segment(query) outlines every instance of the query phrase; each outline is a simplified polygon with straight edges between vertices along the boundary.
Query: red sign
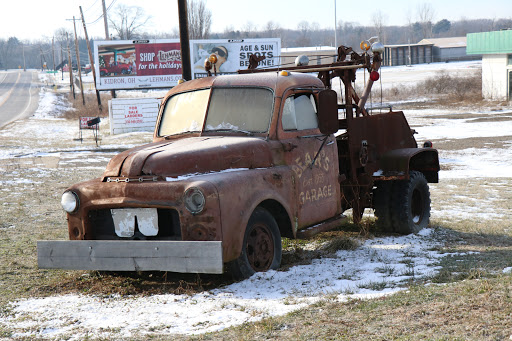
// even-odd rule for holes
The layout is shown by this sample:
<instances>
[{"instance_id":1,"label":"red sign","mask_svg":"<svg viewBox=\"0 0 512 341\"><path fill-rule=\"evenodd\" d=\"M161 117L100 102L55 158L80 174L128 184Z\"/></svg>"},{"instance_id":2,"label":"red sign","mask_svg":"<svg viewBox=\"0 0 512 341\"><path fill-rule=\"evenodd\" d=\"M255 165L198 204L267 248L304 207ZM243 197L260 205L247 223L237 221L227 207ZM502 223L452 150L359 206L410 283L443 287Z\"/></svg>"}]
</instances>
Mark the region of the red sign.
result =
<instances>
[{"instance_id":1,"label":"red sign","mask_svg":"<svg viewBox=\"0 0 512 341\"><path fill-rule=\"evenodd\" d=\"M168 75L181 75L182 71L181 55L179 43L160 43L156 44L135 44L137 69L137 76Z\"/></svg>"},{"instance_id":2,"label":"red sign","mask_svg":"<svg viewBox=\"0 0 512 341\"><path fill-rule=\"evenodd\" d=\"M125 113L124 117L125 119L125 123L127 126L134 125L139 125L144 123L143 116L143 115L139 110L138 106L136 105L130 105L125 107Z\"/></svg>"}]
</instances>

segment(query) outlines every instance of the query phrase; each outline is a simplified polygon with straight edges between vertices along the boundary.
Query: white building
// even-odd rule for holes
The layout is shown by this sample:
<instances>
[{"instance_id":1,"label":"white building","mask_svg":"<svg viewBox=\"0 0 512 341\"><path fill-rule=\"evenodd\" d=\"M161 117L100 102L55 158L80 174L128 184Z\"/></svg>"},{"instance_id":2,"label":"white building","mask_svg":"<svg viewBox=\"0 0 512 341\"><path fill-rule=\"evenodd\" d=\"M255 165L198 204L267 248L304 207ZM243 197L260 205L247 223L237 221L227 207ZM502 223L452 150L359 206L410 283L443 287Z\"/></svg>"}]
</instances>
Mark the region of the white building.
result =
<instances>
[{"instance_id":1,"label":"white building","mask_svg":"<svg viewBox=\"0 0 512 341\"><path fill-rule=\"evenodd\" d=\"M467 34L467 54L470 55L482 54L482 94L484 98L496 100L512 100L512 30L497 31Z\"/></svg>"}]
</instances>

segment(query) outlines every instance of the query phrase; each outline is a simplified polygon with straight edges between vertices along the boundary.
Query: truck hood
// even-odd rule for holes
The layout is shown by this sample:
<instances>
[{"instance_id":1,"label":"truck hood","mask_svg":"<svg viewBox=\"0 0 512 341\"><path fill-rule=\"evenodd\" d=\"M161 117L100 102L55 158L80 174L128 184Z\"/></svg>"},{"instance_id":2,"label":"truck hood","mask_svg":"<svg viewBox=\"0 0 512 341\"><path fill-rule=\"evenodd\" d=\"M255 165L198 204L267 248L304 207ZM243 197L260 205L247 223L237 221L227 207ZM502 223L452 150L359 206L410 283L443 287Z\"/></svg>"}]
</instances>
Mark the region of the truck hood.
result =
<instances>
[{"instance_id":1,"label":"truck hood","mask_svg":"<svg viewBox=\"0 0 512 341\"><path fill-rule=\"evenodd\" d=\"M160 141L128 150L117 155L110 161L103 175L105 177L135 177L143 175L153 175L165 177L176 177L180 175L221 171L226 169L249 168L266 168L272 166L272 157L268 143L264 138L250 137L216 137L194 137L169 141Z\"/></svg>"}]
</instances>

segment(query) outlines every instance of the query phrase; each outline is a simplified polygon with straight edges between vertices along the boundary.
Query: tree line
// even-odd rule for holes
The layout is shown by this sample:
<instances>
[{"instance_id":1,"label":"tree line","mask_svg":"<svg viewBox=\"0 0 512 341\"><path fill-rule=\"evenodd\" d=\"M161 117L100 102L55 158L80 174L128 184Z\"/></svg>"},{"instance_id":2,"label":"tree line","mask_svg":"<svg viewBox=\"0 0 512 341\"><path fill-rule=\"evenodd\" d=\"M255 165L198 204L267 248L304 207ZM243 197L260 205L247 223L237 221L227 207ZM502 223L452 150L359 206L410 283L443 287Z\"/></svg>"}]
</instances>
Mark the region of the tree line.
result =
<instances>
[{"instance_id":1,"label":"tree line","mask_svg":"<svg viewBox=\"0 0 512 341\"><path fill-rule=\"evenodd\" d=\"M469 33L492 31L512 28L512 19L461 19L453 22L446 19L433 22L434 11L429 4L419 5L414 21L408 14L407 25L386 25L386 17L378 10L372 16L373 25L367 26L352 22L338 21L336 27L337 45L358 47L361 41L377 35L381 42L387 45L416 43L425 38L435 38L464 36ZM270 21L259 27L250 21L240 28L228 26L221 32L211 32L212 15L204 0L190 0L188 3L189 39L238 39L261 38L281 38L282 47L334 46L334 28L323 28L316 22L300 21L295 29L282 28L278 22ZM15 37L4 39L0 38L0 69L9 69L23 67L41 69L45 64L48 69L58 69L68 61L68 48L72 53L72 64L76 65L74 33L61 27L55 33L52 39L24 42ZM111 39L129 40L134 39L154 39L179 38L179 32L177 27L170 32L151 33L143 30L152 17L146 15L141 7L118 4L109 14L108 19ZM81 64L88 64L87 44L83 38L79 38L78 42Z\"/></svg>"}]
</instances>

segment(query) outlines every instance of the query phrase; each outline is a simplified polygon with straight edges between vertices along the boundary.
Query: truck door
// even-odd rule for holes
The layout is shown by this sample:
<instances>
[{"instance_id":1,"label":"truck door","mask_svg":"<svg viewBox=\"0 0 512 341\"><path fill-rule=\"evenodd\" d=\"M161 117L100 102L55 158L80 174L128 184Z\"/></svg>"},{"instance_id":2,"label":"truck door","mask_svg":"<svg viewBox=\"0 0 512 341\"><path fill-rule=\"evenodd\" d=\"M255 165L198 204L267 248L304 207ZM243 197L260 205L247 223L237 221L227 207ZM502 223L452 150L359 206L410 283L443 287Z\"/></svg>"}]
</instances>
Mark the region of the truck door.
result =
<instances>
[{"instance_id":1,"label":"truck door","mask_svg":"<svg viewBox=\"0 0 512 341\"><path fill-rule=\"evenodd\" d=\"M328 136L322 148L321 147L326 135L321 135L318 126L316 98L312 92L302 92L296 93L290 93L285 97L281 106L280 129L280 140L284 145L286 162L291 169L291 173L295 184L295 225L300 229L322 221L341 213L338 177L337 146L334 136Z\"/></svg>"}]
</instances>

